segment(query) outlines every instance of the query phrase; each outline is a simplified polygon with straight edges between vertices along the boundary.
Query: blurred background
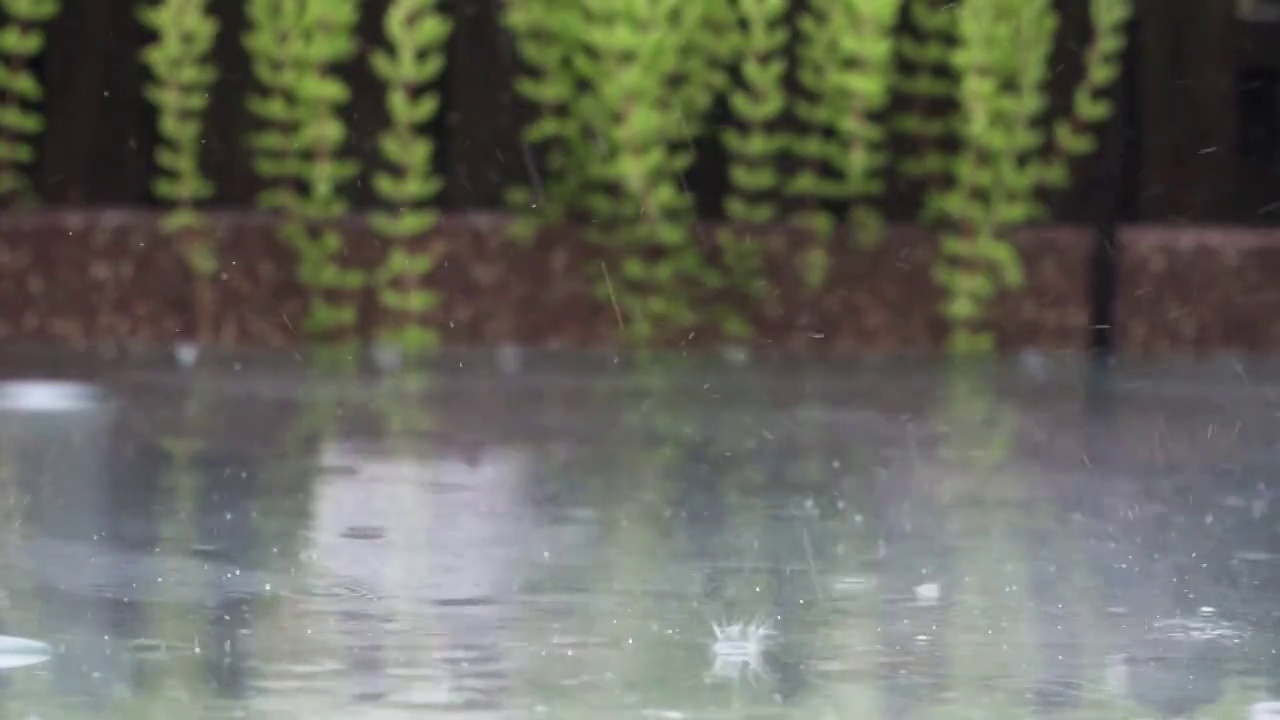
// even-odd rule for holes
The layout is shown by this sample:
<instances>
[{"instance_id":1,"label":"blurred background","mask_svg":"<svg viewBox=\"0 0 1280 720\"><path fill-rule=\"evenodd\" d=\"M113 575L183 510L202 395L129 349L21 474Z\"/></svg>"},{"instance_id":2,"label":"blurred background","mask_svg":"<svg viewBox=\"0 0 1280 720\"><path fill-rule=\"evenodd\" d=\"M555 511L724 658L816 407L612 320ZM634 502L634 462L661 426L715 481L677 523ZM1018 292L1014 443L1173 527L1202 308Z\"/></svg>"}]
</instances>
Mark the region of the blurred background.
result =
<instances>
[{"instance_id":1,"label":"blurred background","mask_svg":"<svg viewBox=\"0 0 1280 720\"><path fill-rule=\"evenodd\" d=\"M1276 10L1267 0L983 3L899 0L847 4L721 0L693 10L664 5L642 11L546 2L184 2L135 4L44 1L10 8L3 192L12 211L0 218L0 335L32 339L195 337L217 343L280 346L307 340L362 339L433 346L504 343L581 346L755 343L809 352L879 352L1037 348L1145 354L1274 349L1280 300L1269 282L1278 259L1269 227L1279 211ZM199 209L181 232L149 213ZM1015 249L966 251L988 235ZM406 266L393 244L421 256Z\"/></svg>"}]
</instances>

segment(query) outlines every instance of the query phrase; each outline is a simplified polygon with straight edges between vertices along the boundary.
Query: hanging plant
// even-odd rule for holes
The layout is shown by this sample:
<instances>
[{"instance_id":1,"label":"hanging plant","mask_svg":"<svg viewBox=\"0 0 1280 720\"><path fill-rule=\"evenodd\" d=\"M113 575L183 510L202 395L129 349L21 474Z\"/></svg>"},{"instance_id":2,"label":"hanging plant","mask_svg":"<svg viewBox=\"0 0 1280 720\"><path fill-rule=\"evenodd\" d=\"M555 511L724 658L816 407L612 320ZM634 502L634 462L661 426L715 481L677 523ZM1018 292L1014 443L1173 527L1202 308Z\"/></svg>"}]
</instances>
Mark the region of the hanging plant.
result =
<instances>
[{"instance_id":1,"label":"hanging plant","mask_svg":"<svg viewBox=\"0 0 1280 720\"><path fill-rule=\"evenodd\" d=\"M797 77L802 93L794 108L805 129L794 138L793 151L801 164L786 191L808 207L796 216L799 223L822 236L829 236L838 222L824 207L833 204L848 205L847 225L865 245L879 241L884 223L876 206L884 190L884 176L889 162L887 135L883 115L891 98L891 81L894 75L896 28L903 0L812 0L798 22L799 38ZM825 282L826 252L820 244L799 260L810 288Z\"/></svg>"},{"instance_id":2,"label":"hanging plant","mask_svg":"<svg viewBox=\"0 0 1280 720\"><path fill-rule=\"evenodd\" d=\"M1114 104L1107 96L1110 89L1118 82L1123 71L1123 57L1127 44L1127 27L1134 11L1133 0L1089 0L1092 40L1085 51L1083 76L1073 93L1069 116L1054 121L1049 152L1041 170L1043 186L1051 190L1059 190L1069 186L1071 179L1072 160L1092 154L1097 150L1096 129L1114 115Z\"/></svg>"},{"instance_id":3,"label":"hanging plant","mask_svg":"<svg viewBox=\"0 0 1280 720\"><path fill-rule=\"evenodd\" d=\"M588 238L618 262L612 273L605 263L595 286L600 300L614 305L627 338L645 341L686 331L697 322L706 292L723 287L723 277L691 239L693 209L681 182L692 161L691 135L704 126L706 114L727 77L723 59L728 51L702 36L708 28L721 27L725 20L723 0L705 4L660 0L653 2L515 0L507 5L505 17L528 71L517 81L517 90L537 107L540 114L525 130L525 140L546 155L547 177L533 187L512 193L512 202L537 207L533 230L551 221L575 220L588 229Z\"/></svg>"},{"instance_id":4,"label":"hanging plant","mask_svg":"<svg viewBox=\"0 0 1280 720\"><path fill-rule=\"evenodd\" d=\"M600 31L615 15L632 11L621 4L606 2L564 2L560 0L514 0L504 4L504 24L512 33L524 70L516 81L517 92L537 109L537 116L523 131L524 142L542 154L546 171L528 187L512 188L507 195L508 204L522 217L515 229L517 237L528 238L540 228L568 220L596 224L627 210L620 209L615 173L609 162L615 115L596 88L611 81L602 59L616 49L600 47ZM663 45L680 54L680 61L673 69L668 62L656 69L671 96L663 99L672 110L671 125L678 127L686 151L695 137L705 130L709 109L728 86L730 61L735 52L734 16L730 0L709 0L675 6L654 16L663 18ZM623 28L620 37L638 37L644 30Z\"/></svg>"},{"instance_id":5,"label":"hanging plant","mask_svg":"<svg viewBox=\"0 0 1280 720\"><path fill-rule=\"evenodd\" d=\"M676 71L678 79L673 86L679 95L677 103L681 110L686 139L689 143L707 129L710 109L726 93L732 82L732 65L741 56L742 32L736 0L704 0L684 4L676 7L673 19L675 34L681 39L680 50L684 62Z\"/></svg>"},{"instance_id":6,"label":"hanging plant","mask_svg":"<svg viewBox=\"0 0 1280 720\"><path fill-rule=\"evenodd\" d=\"M404 352L415 353L438 346L438 333L428 326L428 318L440 303L439 294L424 287L423 282L440 260L434 251L411 249L410 242L424 239L438 221L438 212L430 206L444 184L434 171L435 145L423 128L436 118L441 100L434 87L444 67L446 45L452 26L438 8L438 0L392 0L387 8L383 25L387 45L370 56L374 74L387 86L386 97L389 127L379 135L379 146L386 169L375 171L372 182L375 192L390 209L371 214L371 226L390 243L386 256L373 278L383 317L378 339L401 348Z\"/></svg>"},{"instance_id":7,"label":"hanging plant","mask_svg":"<svg viewBox=\"0 0 1280 720\"><path fill-rule=\"evenodd\" d=\"M354 57L357 48L356 37L360 0L304 0L299 42L295 95L300 115L295 143L306 155L300 166L303 195L282 229L283 235L299 255L298 276L312 292L305 328L314 335L328 339L351 340L358 318L358 292L365 282L362 272L343 265L345 239L339 224L350 206L340 189L359 175L358 163L342 155L348 133L340 111L350 101L350 90L337 73L338 66Z\"/></svg>"},{"instance_id":8,"label":"hanging plant","mask_svg":"<svg viewBox=\"0 0 1280 720\"><path fill-rule=\"evenodd\" d=\"M791 36L787 24L788 0L737 0L734 4L739 25L736 33L741 39L737 61L738 81L730 90L727 101L734 121L722 131L721 138L727 151L729 191L724 204L726 217L732 226L720 232L718 239L726 270L735 289L746 291L754 299L763 300L767 287L764 254L758 232L779 219L779 194L783 184L780 166L782 157L788 148L787 139L780 129L787 105L785 82L787 69L786 48ZM733 336L744 336L750 332L750 326L735 315L725 329Z\"/></svg>"},{"instance_id":9,"label":"hanging plant","mask_svg":"<svg viewBox=\"0 0 1280 720\"><path fill-rule=\"evenodd\" d=\"M1093 150L1091 128L1111 114L1111 106L1100 96L1119 75L1126 25L1133 7L1125 0L1091 0L1093 36L1070 116L1055 122L1047 118L1051 54L1058 27L1058 17L1051 0L966 0L957 8L957 47L953 57L958 82L959 148L953 166L953 184L938 199L951 227L942 238L934 277L947 294L942 310L951 327L950 348L960 354L994 350L994 338L983 328L988 305L1000 290L1020 288L1025 281L1021 255L1007 237L1013 229L1044 216L1043 192L1064 186L1070 174L1068 158Z\"/></svg>"},{"instance_id":10,"label":"hanging plant","mask_svg":"<svg viewBox=\"0 0 1280 720\"><path fill-rule=\"evenodd\" d=\"M517 90L540 111L524 138L545 157L545 175L510 197L532 211L527 229L567 220L587 228L591 239L622 255L612 273L604 266L597 289L637 340L681 333L716 313L726 334L746 334L750 325L721 307L716 297L727 289L760 295L765 275L759 246L740 228L770 222L785 208L799 207L792 218L827 239L842 222L863 242L878 241L884 224L879 204L890 173L924 185L922 219L945 230L934 275L947 297L942 311L952 327L951 348L963 352L992 346L981 325L994 295L1023 281L1021 259L1007 237L1013 229L1043 215L1043 194L1070 181L1070 159L1093 150L1095 126L1112 111L1102 95L1117 76L1132 0L1090 0L1095 34L1068 118L1047 118L1049 62L1059 22L1050 0L809 0L794 27L796 97L785 95L790 4L781 0L723 0L702 4L611 0L510 0L504 16L525 65ZM724 209L736 232L717 235L719 265L710 261L689 232L694 215L681 179L692 161L690 138L706 126L707 111L720 92L727 92L732 120L721 136L728 154L730 190ZM825 284L831 261L823 240L796 256L799 272L812 290ZM910 145L899 159L889 153L891 129ZM895 84L907 101L904 113L889 113ZM780 125L797 120L800 130L782 136Z\"/></svg>"},{"instance_id":11,"label":"hanging plant","mask_svg":"<svg viewBox=\"0 0 1280 720\"><path fill-rule=\"evenodd\" d=\"M363 273L343 265L345 240L339 224L349 207L341 191L359 172L358 164L342 155L348 133L340 112L350 99L350 89L337 73L339 66L353 57L357 49L356 32L360 5L358 0L249 0L250 29L244 37L261 91L250 97L249 107L262 124L251 138L255 168L265 185L258 198L262 207L283 211L282 236L296 254L298 279L310 291L308 313L303 326L309 334L322 339L348 341L353 337L358 316L358 293L364 282Z\"/></svg>"},{"instance_id":12,"label":"hanging plant","mask_svg":"<svg viewBox=\"0 0 1280 720\"><path fill-rule=\"evenodd\" d=\"M0 0L0 7L5 17L5 24L0 29L0 53L5 58L0 64L0 156L0 203L6 206L33 203L36 199L26 169L35 160L37 152L31 141L45 130L45 120L39 112L31 107L43 100L43 89L31 66L32 61L43 51L45 42L44 27L58 15L61 9L61 0Z\"/></svg>"},{"instance_id":13,"label":"hanging plant","mask_svg":"<svg viewBox=\"0 0 1280 720\"><path fill-rule=\"evenodd\" d=\"M172 206L162 224L162 230L176 240L181 254L193 278L197 339L202 342L211 341L214 330L214 310L211 283L219 265L205 216L197 207L215 193L213 183L202 173L201 162L205 116L209 103L209 92L219 75L209 57L219 30L219 23L208 10L208 0L159 0L139 11L140 22L157 36L142 50L142 60L153 76L143 92L157 111L157 143L154 156L159 175L152 181L152 190L156 197Z\"/></svg>"},{"instance_id":14,"label":"hanging plant","mask_svg":"<svg viewBox=\"0 0 1280 720\"><path fill-rule=\"evenodd\" d=\"M589 52L587 30L590 19L586 3L551 0L510 0L504 6L503 21L515 37L515 46L525 68L515 81L516 91L537 109L537 117L522 130L525 144L543 154L546 172L535 179L531 186L508 189L507 201L520 218L513 228L514 236L528 240L541 228L571 219L587 220L592 212L608 213L615 201L605 180L607 173L600 152L607 141L608 116L598 98L585 91L599 81L599 67Z\"/></svg>"},{"instance_id":15,"label":"hanging plant","mask_svg":"<svg viewBox=\"0 0 1280 720\"><path fill-rule=\"evenodd\" d=\"M599 289L621 308L629 337L642 342L686 332L698 323L699 298L705 290L719 290L724 280L691 239L692 206L680 180L692 161L682 104L688 84L703 85L695 76L709 65L687 66L681 52L688 40L681 31L695 27L685 16L691 6L681 0L656 0L630 3L601 2L593 4L587 36L589 50L600 66L594 90L611 120L607 139L609 180L620 192L607 221L608 235L597 235L599 241L624 248L617 282Z\"/></svg>"},{"instance_id":16,"label":"hanging plant","mask_svg":"<svg viewBox=\"0 0 1280 720\"><path fill-rule=\"evenodd\" d=\"M246 140L252 156L251 163L261 185L255 201L264 210L286 211L296 205L301 173L302 153L296 142L301 112L296 99L296 85L299 80L294 60L300 51L298 40L305 0L246 0L246 11L248 28L242 37L257 87L246 96L246 107L257 120L257 126Z\"/></svg>"}]
</instances>

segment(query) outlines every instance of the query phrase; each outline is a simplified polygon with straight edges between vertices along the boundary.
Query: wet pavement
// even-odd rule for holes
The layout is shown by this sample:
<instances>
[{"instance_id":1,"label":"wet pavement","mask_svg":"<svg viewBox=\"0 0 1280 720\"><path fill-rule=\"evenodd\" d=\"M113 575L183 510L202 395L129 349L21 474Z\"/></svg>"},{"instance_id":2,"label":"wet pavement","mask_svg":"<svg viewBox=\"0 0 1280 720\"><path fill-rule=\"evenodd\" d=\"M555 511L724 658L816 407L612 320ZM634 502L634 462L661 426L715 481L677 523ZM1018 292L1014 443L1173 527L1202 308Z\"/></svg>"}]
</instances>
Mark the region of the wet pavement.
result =
<instances>
[{"instance_id":1,"label":"wet pavement","mask_svg":"<svg viewBox=\"0 0 1280 720\"><path fill-rule=\"evenodd\" d=\"M842 365L743 359L532 354L507 351L448 355L418 366L291 356L65 355L10 351L0 362L0 608L0 717L25 718L805 718L1259 718L1280 716L1266 701L1280 698L1280 364L1231 358L1150 368L1035 355L969 368L907 359Z\"/></svg>"}]
</instances>

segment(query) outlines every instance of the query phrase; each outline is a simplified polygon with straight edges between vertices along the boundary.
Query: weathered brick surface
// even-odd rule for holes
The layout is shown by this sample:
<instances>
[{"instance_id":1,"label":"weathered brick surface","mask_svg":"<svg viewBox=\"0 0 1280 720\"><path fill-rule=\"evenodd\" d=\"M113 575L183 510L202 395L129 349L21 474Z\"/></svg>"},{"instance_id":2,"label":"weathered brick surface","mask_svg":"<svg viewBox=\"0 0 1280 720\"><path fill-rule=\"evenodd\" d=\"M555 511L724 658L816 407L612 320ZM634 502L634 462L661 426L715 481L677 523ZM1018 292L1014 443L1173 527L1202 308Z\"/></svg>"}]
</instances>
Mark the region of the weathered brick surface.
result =
<instances>
[{"instance_id":1,"label":"weathered brick surface","mask_svg":"<svg viewBox=\"0 0 1280 720\"><path fill-rule=\"evenodd\" d=\"M55 341L81 345L105 339L162 343L191 335L195 323L190 279L171 241L158 231L156 214L133 211L51 211L0 217L0 337ZM573 231L549 232L528 248L510 241L501 216L449 216L423 242L436 246L444 261L429 283L442 291L444 302L435 320L448 346L508 343L530 346L601 347L618 341L618 323L612 307L596 298L593 287L612 258L586 243ZM877 249L835 248L830 288L814 297L802 290L790 263L808 239L793 231L768 234L768 265L773 276L772 307L753 313L760 344L788 351L855 353L925 352L939 348L946 330L936 310L940 298L928 273L936 245L929 234L908 227L891 229ZM283 347L300 341L307 296L293 279L291 253L277 238L273 219L252 213L213 214L211 227L223 265L213 289L218 340L232 346ZM1088 341L1089 265L1093 247L1087 229L1045 228L1023 232L1017 240L1027 262L1027 287L1000 298L992 310L992 325L1003 348L1082 349ZM348 226L353 265L370 266L383 253L379 242L354 220ZM676 341L684 347L718 343L713 325ZM378 322L372 303L367 301L362 330L365 334Z\"/></svg>"},{"instance_id":2,"label":"weathered brick surface","mask_svg":"<svg viewBox=\"0 0 1280 720\"><path fill-rule=\"evenodd\" d=\"M1121 234L1115 320L1117 349L1125 355L1198 354L1239 351L1273 352L1280 348L1280 231L1248 228L1152 226L1127 227Z\"/></svg>"}]
</instances>

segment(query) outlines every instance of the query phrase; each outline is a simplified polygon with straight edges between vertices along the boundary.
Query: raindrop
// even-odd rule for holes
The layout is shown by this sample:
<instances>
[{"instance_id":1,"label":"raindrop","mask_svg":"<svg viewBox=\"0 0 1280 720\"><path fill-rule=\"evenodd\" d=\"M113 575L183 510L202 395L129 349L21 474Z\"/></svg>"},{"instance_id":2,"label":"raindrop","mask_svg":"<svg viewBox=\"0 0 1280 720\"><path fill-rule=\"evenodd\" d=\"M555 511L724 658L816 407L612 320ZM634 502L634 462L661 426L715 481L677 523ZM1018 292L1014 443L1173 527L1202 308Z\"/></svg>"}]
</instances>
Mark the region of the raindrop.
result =
<instances>
[{"instance_id":1,"label":"raindrop","mask_svg":"<svg viewBox=\"0 0 1280 720\"><path fill-rule=\"evenodd\" d=\"M174 356L180 366L185 369L193 367L199 359L200 351L199 345L193 342L179 342L173 347Z\"/></svg>"}]
</instances>

